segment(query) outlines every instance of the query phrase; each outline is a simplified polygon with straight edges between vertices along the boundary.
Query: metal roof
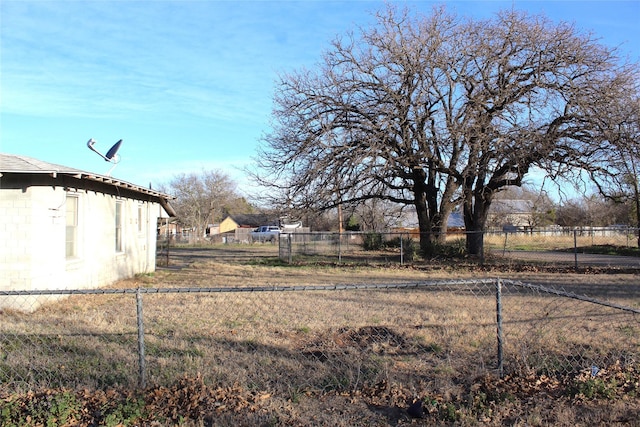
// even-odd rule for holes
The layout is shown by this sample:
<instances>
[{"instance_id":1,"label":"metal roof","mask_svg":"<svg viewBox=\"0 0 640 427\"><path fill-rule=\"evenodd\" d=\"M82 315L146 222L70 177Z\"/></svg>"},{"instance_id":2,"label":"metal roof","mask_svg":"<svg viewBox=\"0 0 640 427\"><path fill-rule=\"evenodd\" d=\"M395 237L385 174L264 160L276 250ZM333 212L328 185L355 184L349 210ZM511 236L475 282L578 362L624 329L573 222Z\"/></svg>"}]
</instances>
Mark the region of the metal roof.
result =
<instances>
[{"instance_id":1,"label":"metal roof","mask_svg":"<svg viewBox=\"0 0 640 427\"><path fill-rule=\"evenodd\" d=\"M175 212L168 202L174 197L157 191L108 176L92 173L69 167L51 163L25 156L2 153L0 153L0 178L4 173L23 174L44 174L49 175L55 178L59 175L67 175L79 179L83 179L102 183L116 187L125 189L159 198L167 213L171 216L175 216Z\"/></svg>"},{"instance_id":2,"label":"metal roof","mask_svg":"<svg viewBox=\"0 0 640 427\"><path fill-rule=\"evenodd\" d=\"M533 211L534 203L532 200L514 199L497 199L492 202L490 209L490 213L501 213L520 214L529 214Z\"/></svg>"}]
</instances>

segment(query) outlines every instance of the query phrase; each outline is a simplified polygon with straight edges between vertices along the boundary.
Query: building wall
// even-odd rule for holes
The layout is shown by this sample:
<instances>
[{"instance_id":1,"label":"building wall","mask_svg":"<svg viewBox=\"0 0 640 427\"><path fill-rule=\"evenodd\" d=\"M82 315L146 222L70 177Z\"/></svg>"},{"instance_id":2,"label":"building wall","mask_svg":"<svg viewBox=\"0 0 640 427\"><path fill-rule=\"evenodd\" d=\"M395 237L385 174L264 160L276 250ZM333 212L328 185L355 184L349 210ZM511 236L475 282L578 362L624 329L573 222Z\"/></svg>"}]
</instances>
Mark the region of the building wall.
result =
<instances>
[{"instance_id":1,"label":"building wall","mask_svg":"<svg viewBox=\"0 0 640 427\"><path fill-rule=\"evenodd\" d=\"M238 224L230 217L226 217L219 225L219 232L220 234L225 233L236 230L238 228Z\"/></svg>"},{"instance_id":2,"label":"building wall","mask_svg":"<svg viewBox=\"0 0 640 427\"><path fill-rule=\"evenodd\" d=\"M21 188L0 188L0 290L27 290L97 288L140 273L148 273L155 271L155 252L157 219L162 209L158 203L82 189L65 189L60 186L35 186L25 185ZM67 195L77 197L78 205L76 257L67 258L65 248ZM115 209L117 200L122 204L122 251L116 251ZM0 297L0 307L16 302L16 298ZM21 309L34 309L34 303L21 302Z\"/></svg>"}]
</instances>

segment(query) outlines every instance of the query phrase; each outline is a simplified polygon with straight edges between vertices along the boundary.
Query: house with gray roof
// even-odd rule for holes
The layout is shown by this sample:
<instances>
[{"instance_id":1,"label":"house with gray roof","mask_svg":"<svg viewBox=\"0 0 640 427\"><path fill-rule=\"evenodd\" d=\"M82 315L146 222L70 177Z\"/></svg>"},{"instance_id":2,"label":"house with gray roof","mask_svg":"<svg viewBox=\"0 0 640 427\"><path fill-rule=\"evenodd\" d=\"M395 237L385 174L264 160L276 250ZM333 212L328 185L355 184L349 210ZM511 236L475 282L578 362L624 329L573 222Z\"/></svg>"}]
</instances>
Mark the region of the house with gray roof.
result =
<instances>
[{"instance_id":1,"label":"house with gray roof","mask_svg":"<svg viewBox=\"0 0 640 427\"><path fill-rule=\"evenodd\" d=\"M2 290L40 290L98 288L135 275L153 272L156 266L155 256L158 218L175 216L169 196L160 192L110 177L50 163L29 157L0 153L0 308L8 306L30 311L37 307L37 299L24 299L18 308L15 300L2 295Z\"/></svg>"},{"instance_id":2,"label":"house with gray roof","mask_svg":"<svg viewBox=\"0 0 640 427\"><path fill-rule=\"evenodd\" d=\"M520 229L532 227L535 223L534 214L534 202L531 200L509 199L499 199L493 201L489 210L487 221L487 227L501 227L505 230L514 231Z\"/></svg>"}]
</instances>

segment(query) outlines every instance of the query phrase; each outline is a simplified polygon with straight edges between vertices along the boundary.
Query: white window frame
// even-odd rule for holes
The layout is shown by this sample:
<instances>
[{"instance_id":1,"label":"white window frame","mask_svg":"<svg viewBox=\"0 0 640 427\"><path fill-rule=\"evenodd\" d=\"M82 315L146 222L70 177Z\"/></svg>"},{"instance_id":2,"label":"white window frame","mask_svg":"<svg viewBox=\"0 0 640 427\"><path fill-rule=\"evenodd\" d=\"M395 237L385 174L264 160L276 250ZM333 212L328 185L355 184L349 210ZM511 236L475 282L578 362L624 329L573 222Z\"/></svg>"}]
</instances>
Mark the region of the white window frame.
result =
<instances>
[{"instance_id":1,"label":"white window frame","mask_svg":"<svg viewBox=\"0 0 640 427\"><path fill-rule=\"evenodd\" d=\"M144 207L145 207L144 203L140 202L137 206L137 223L138 221L137 227L138 233L139 235L143 235L145 231L145 223L146 225L145 216L145 211Z\"/></svg>"},{"instance_id":2,"label":"white window frame","mask_svg":"<svg viewBox=\"0 0 640 427\"><path fill-rule=\"evenodd\" d=\"M124 223L125 225L124 216L124 200L116 200L115 205L115 213L114 217L115 221L115 249L116 253L120 253L124 252Z\"/></svg>"},{"instance_id":3,"label":"white window frame","mask_svg":"<svg viewBox=\"0 0 640 427\"><path fill-rule=\"evenodd\" d=\"M65 199L65 257L67 260L79 258L79 213L80 211L79 206L80 204L78 194L67 193Z\"/></svg>"}]
</instances>

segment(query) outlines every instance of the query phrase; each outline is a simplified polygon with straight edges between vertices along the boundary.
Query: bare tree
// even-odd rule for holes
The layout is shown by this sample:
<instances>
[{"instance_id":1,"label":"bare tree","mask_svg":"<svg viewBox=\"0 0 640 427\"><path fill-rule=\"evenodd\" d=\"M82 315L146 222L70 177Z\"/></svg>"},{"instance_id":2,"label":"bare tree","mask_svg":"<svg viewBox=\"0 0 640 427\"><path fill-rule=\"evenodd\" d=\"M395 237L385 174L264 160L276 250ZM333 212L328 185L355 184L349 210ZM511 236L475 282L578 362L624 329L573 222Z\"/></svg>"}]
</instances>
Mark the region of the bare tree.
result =
<instances>
[{"instance_id":1,"label":"bare tree","mask_svg":"<svg viewBox=\"0 0 640 427\"><path fill-rule=\"evenodd\" d=\"M564 227L571 227L591 225L589 222L589 214L585 199L573 199L565 201L558 209L557 214L557 224Z\"/></svg>"},{"instance_id":2,"label":"bare tree","mask_svg":"<svg viewBox=\"0 0 640 427\"><path fill-rule=\"evenodd\" d=\"M422 249L428 249L433 233L438 231L453 207L450 201L455 191L454 180L428 165L424 150L439 150L431 145L430 131L432 110L437 95L429 93L428 77L424 72L429 50L437 50L438 40L432 39L430 35L448 31L447 17L440 13L430 29L413 25L408 21L403 25L397 25L388 17L380 16L381 28L362 33L362 41L352 35L334 42L332 51L327 53L321 70L315 73L306 70L283 76L275 98L274 132L264 137L267 146L256 158L263 174L257 177L261 183L280 189L289 203L327 209L374 199L381 199L405 205L414 205L419 219ZM446 187L444 195L439 191Z\"/></svg>"},{"instance_id":3,"label":"bare tree","mask_svg":"<svg viewBox=\"0 0 640 427\"><path fill-rule=\"evenodd\" d=\"M324 208L376 198L415 207L421 234L420 249L428 252L434 239L445 235L447 219L454 206L461 203L467 232L467 251L472 254L480 254L488 211L495 193L506 186L520 186L532 166L539 166L555 176L566 175L576 168L591 169L590 158L600 152L593 126L594 103L606 88L627 84L628 73L619 64L614 50L600 45L592 35L582 34L566 23L553 24L543 17L508 10L487 21L463 20L439 8L426 18L390 7L377 15L377 26L335 40L317 71L305 70L281 76L275 99L273 132L264 137L265 147L258 157L260 182L281 189L291 202Z\"/></svg>"},{"instance_id":4,"label":"bare tree","mask_svg":"<svg viewBox=\"0 0 640 427\"><path fill-rule=\"evenodd\" d=\"M387 230L391 227L397 225L402 216L402 208L396 204L382 200L372 199L354 205L350 211L348 218L357 223L360 231L383 231Z\"/></svg>"},{"instance_id":5,"label":"bare tree","mask_svg":"<svg viewBox=\"0 0 640 427\"><path fill-rule=\"evenodd\" d=\"M557 223L562 226L571 227L591 226L604 227L622 224L626 225L629 223L630 211L628 204L623 204L597 194L594 194L588 197L577 198L566 201L559 206L557 210Z\"/></svg>"},{"instance_id":6,"label":"bare tree","mask_svg":"<svg viewBox=\"0 0 640 427\"><path fill-rule=\"evenodd\" d=\"M227 175L223 172L214 170L197 173L183 174L177 175L171 180L164 190L176 198L173 204L182 225L192 230L191 239L198 240L204 237L208 224L222 220L228 213L246 213L251 211L252 207L236 192L236 183Z\"/></svg>"},{"instance_id":7,"label":"bare tree","mask_svg":"<svg viewBox=\"0 0 640 427\"><path fill-rule=\"evenodd\" d=\"M600 109L601 113L600 129L605 137L604 143L608 144L610 148L607 152L607 156L600 159L603 164L602 169L594 170L590 177L595 183L600 194L613 203L620 204L631 204L635 215L635 226L640 229L640 93L637 87L624 87L620 88L612 88L608 95L613 99L608 102L605 109ZM640 235L638 235L638 244L640 247Z\"/></svg>"}]
</instances>

